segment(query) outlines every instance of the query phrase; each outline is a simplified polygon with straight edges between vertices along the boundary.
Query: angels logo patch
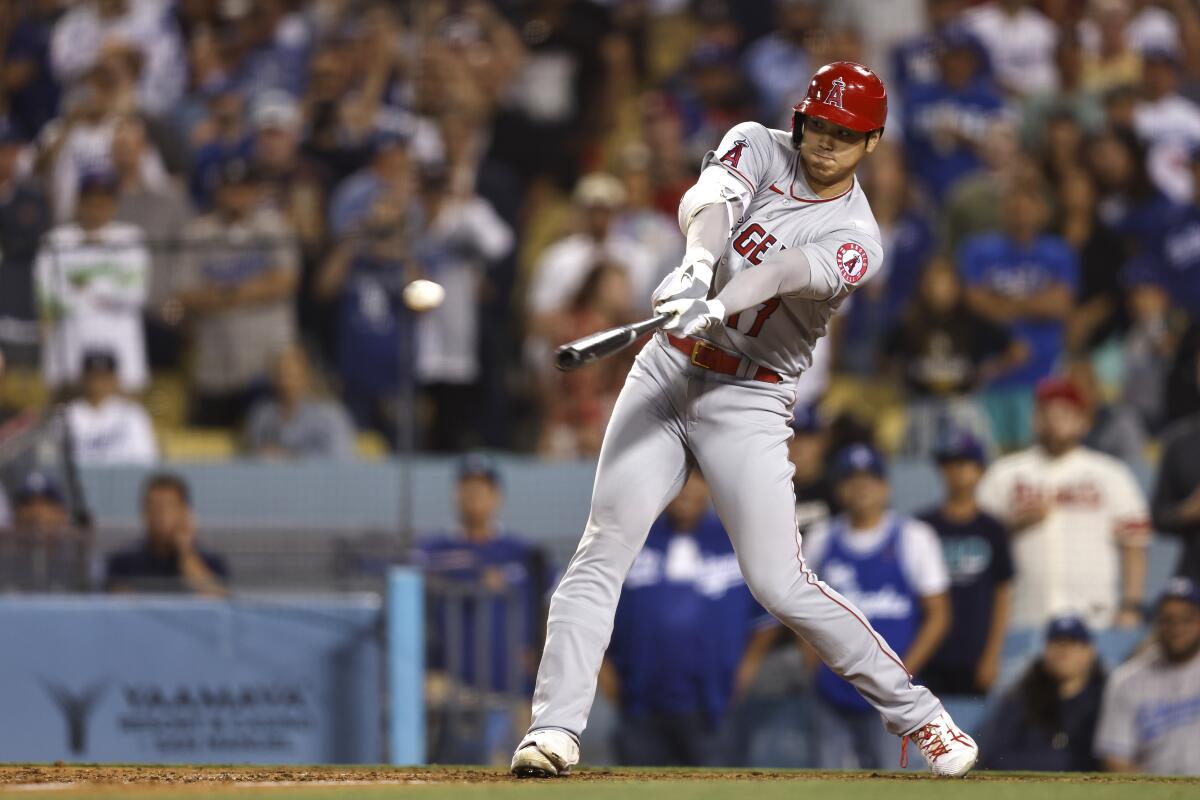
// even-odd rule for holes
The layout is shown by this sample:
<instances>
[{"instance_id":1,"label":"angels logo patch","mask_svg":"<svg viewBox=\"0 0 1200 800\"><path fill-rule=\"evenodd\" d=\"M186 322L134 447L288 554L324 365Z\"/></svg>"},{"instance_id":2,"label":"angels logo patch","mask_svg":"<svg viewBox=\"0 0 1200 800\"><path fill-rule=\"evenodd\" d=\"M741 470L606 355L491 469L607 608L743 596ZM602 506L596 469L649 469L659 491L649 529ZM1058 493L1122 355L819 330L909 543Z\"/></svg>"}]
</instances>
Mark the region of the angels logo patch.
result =
<instances>
[{"instance_id":1,"label":"angels logo patch","mask_svg":"<svg viewBox=\"0 0 1200 800\"><path fill-rule=\"evenodd\" d=\"M837 265L844 279L851 284L857 283L866 273L868 265L867 252L857 243L849 242L840 246L836 254Z\"/></svg>"}]
</instances>

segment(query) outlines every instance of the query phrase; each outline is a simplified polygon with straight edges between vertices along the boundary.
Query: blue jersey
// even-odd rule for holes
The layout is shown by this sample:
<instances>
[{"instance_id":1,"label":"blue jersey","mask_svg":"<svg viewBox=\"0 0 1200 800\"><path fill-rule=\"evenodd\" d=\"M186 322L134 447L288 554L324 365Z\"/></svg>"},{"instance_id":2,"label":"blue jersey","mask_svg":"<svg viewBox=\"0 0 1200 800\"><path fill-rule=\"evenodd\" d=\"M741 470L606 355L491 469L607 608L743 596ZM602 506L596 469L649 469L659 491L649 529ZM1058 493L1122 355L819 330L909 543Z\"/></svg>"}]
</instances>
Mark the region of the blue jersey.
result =
<instances>
[{"instance_id":1,"label":"blue jersey","mask_svg":"<svg viewBox=\"0 0 1200 800\"><path fill-rule=\"evenodd\" d=\"M846 538L849 534L845 517L839 517L830 523L829 544L816 570L830 586L844 595L860 608L880 636L897 652L903 654L915 639L921 620L920 595L905 573L900 558L900 541L903 529L903 517L892 515L887 532L879 546L872 552L861 554L855 552L846 545ZM866 711L872 708L853 686L822 664L817 673L817 691L829 702L846 710Z\"/></svg>"},{"instance_id":2,"label":"blue jersey","mask_svg":"<svg viewBox=\"0 0 1200 800\"><path fill-rule=\"evenodd\" d=\"M414 560L428 576L450 587L450 592L432 592L433 601L429 610L432 621L429 660L431 667L449 671L454 678L469 686L494 691L527 691L529 676L524 674L522 663L535 642L539 588L531 571L537 555L533 546L513 536L502 535L481 543L470 542L460 535L437 535L417 542ZM487 654L479 652L481 642L487 649ZM510 649L513 642L519 643L517 651ZM493 589L489 599L485 589Z\"/></svg>"},{"instance_id":3,"label":"blue jersey","mask_svg":"<svg viewBox=\"0 0 1200 800\"><path fill-rule=\"evenodd\" d=\"M1190 206L1174 206L1164 215L1162 229L1157 233L1147 251L1139 257L1139 265L1148 271L1155 281L1165 289L1173 304L1185 311L1194 318L1200 315L1200 208Z\"/></svg>"},{"instance_id":4,"label":"blue jersey","mask_svg":"<svg viewBox=\"0 0 1200 800\"><path fill-rule=\"evenodd\" d=\"M702 713L717 721L728 707L737 669L754 628L773 622L753 598L743 580L729 538L715 514L709 512L691 533L676 532L666 515L660 518L653 527L625 582L616 614L613 635L606 655L619 674L622 711L629 715Z\"/></svg>"},{"instance_id":5,"label":"blue jersey","mask_svg":"<svg viewBox=\"0 0 1200 800\"><path fill-rule=\"evenodd\" d=\"M1004 109L1004 103L1000 95L985 80L978 80L961 89L953 89L940 83L914 86L904 111L906 149L910 171L917 176L928 191L940 202L957 181L982 167L982 163L971 141L981 141L994 121L998 120Z\"/></svg>"},{"instance_id":6,"label":"blue jersey","mask_svg":"<svg viewBox=\"0 0 1200 800\"><path fill-rule=\"evenodd\" d=\"M1046 290L1053 284L1064 284L1074 295L1079 283L1077 259L1073 250L1061 237L1050 235L1040 236L1027 246L1020 246L1002 234L984 234L967 239L959 255L960 269L967 286L986 288L1013 299L1027 299ZM1029 358L1025 363L999 377L991 385L999 387L1031 386L1053 372L1063 349L1064 323L1057 320L1027 319L1014 322L1010 332L1029 347Z\"/></svg>"}]
</instances>

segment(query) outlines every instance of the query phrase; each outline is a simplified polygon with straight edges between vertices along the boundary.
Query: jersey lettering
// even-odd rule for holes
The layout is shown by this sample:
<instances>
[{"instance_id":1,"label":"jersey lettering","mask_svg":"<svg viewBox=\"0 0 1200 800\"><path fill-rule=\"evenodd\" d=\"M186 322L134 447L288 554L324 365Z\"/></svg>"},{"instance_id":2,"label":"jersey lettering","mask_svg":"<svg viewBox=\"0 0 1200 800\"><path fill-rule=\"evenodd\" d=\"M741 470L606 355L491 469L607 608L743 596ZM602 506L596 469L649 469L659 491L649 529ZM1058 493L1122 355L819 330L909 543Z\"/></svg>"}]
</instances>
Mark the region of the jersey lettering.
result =
<instances>
[{"instance_id":1,"label":"jersey lettering","mask_svg":"<svg viewBox=\"0 0 1200 800\"><path fill-rule=\"evenodd\" d=\"M778 241L775 236L768 234L758 223L753 223L745 228L733 243L734 249L752 265L761 265L762 254Z\"/></svg>"},{"instance_id":2,"label":"jersey lettering","mask_svg":"<svg viewBox=\"0 0 1200 800\"><path fill-rule=\"evenodd\" d=\"M725 163L735 170L738 168L743 149L748 146L748 141L744 139L739 139L734 144L719 160L721 163Z\"/></svg>"}]
</instances>

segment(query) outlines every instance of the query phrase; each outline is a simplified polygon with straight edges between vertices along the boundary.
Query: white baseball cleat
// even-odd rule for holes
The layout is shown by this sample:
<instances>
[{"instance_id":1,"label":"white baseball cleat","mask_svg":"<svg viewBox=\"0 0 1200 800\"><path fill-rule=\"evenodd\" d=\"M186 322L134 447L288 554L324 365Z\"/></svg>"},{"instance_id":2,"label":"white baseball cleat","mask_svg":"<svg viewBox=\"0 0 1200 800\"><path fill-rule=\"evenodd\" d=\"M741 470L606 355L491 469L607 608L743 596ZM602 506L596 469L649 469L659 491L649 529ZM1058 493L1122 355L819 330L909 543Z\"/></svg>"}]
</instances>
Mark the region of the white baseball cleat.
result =
<instances>
[{"instance_id":1,"label":"white baseball cleat","mask_svg":"<svg viewBox=\"0 0 1200 800\"><path fill-rule=\"evenodd\" d=\"M533 731L527 734L518 746L511 763L511 774L521 778L537 778L560 777L568 774L571 767L579 762L579 748L577 740L570 734L561 730L548 728Z\"/></svg>"},{"instance_id":2,"label":"white baseball cleat","mask_svg":"<svg viewBox=\"0 0 1200 800\"><path fill-rule=\"evenodd\" d=\"M902 766L906 765L906 746L909 739L915 742L934 775L944 777L964 777L975 765L979 757L979 748L971 737L955 725L949 714L944 711L928 723L904 737L902 748Z\"/></svg>"}]
</instances>

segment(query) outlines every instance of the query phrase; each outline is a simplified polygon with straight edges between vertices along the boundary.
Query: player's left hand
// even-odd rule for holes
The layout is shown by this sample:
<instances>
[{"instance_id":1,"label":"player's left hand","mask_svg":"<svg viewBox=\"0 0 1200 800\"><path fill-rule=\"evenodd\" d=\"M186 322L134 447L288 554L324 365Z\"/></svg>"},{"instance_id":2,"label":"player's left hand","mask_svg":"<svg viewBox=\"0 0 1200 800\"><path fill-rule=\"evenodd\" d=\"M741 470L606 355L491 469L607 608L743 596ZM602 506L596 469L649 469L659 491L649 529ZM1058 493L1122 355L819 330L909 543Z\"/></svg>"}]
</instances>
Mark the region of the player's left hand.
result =
<instances>
[{"instance_id":1,"label":"player's left hand","mask_svg":"<svg viewBox=\"0 0 1200 800\"><path fill-rule=\"evenodd\" d=\"M656 313L666 313L676 315L662 328L667 331L675 331L684 336L690 336L722 323L726 315L725 307L719 300L689 299L681 299L660 303L655 308Z\"/></svg>"}]
</instances>

